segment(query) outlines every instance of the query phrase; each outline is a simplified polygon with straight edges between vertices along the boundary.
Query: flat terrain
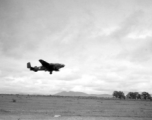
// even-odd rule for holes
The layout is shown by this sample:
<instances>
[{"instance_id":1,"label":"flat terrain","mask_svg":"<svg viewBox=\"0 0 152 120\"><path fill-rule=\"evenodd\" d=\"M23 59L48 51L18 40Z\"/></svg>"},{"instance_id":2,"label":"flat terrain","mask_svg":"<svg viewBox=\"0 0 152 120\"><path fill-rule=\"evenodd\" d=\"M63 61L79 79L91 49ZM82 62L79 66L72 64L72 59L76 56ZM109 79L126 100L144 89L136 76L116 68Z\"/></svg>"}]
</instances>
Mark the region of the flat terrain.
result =
<instances>
[{"instance_id":1,"label":"flat terrain","mask_svg":"<svg viewBox=\"0 0 152 120\"><path fill-rule=\"evenodd\" d=\"M126 100L102 99L104 98L99 99L91 98L70 97L40 96L36 96L16 95L0 95L0 120L37 120L35 119L42 120L57 120L55 119L62 120L152 120L152 101Z\"/></svg>"}]
</instances>

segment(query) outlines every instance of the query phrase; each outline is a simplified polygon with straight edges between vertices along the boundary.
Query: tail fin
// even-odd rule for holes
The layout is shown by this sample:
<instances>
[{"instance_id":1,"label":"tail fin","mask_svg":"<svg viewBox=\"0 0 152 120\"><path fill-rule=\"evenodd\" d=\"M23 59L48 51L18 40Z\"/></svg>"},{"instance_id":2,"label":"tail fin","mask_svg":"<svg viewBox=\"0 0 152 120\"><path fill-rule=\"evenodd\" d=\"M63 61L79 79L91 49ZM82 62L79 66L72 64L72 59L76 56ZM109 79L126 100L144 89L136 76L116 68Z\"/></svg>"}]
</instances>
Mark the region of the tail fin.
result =
<instances>
[{"instance_id":1,"label":"tail fin","mask_svg":"<svg viewBox=\"0 0 152 120\"><path fill-rule=\"evenodd\" d=\"M30 62L27 63L27 68L28 68L33 71L37 72L38 70L38 68L36 66L34 67L31 66Z\"/></svg>"},{"instance_id":2,"label":"tail fin","mask_svg":"<svg viewBox=\"0 0 152 120\"><path fill-rule=\"evenodd\" d=\"M29 61L27 64L27 68L31 68L31 65Z\"/></svg>"}]
</instances>

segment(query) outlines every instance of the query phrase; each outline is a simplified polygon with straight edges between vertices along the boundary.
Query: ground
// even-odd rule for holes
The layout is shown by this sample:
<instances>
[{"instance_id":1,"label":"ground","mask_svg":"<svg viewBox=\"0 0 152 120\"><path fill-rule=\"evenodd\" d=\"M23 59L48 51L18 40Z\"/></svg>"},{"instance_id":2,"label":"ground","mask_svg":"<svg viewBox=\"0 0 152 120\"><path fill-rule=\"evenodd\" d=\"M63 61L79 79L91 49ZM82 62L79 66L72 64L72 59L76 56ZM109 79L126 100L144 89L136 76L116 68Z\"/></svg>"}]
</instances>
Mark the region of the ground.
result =
<instances>
[{"instance_id":1,"label":"ground","mask_svg":"<svg viewBox=\"0 0 152 120\"><path fill-rule=\"evenodd\" d=\"M152 120L152 101L130 100L120 100L112 99L98 98L74 97L68 97L46 96L39 96L17 95L0 95L0 120L53 120Z\"/></svg>"}]
</instances>

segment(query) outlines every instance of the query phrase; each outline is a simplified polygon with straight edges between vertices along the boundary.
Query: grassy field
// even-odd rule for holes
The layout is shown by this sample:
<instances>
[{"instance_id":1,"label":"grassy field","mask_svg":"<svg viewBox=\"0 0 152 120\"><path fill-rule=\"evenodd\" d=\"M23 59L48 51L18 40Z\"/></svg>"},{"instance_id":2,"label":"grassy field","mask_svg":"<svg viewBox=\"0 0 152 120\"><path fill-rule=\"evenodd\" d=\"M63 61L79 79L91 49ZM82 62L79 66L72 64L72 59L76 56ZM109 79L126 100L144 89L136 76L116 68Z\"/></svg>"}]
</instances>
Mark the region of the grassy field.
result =
<instances>
[{"instance_id":1,"label":"grassy field","mask_svg":"<svg viewBox=\"0 0 152 120\"><path fill-rule=\"evenodd\" d=\"M152 120L152 101L140 101L122 100L106 99L100 98L102 99L89 98L67 97L43 96L39 96L11 95L0 95L0 120L31 120L39 119L40 120L52 120L56 119L61 120Z\"/></svg>"}]
</instances>

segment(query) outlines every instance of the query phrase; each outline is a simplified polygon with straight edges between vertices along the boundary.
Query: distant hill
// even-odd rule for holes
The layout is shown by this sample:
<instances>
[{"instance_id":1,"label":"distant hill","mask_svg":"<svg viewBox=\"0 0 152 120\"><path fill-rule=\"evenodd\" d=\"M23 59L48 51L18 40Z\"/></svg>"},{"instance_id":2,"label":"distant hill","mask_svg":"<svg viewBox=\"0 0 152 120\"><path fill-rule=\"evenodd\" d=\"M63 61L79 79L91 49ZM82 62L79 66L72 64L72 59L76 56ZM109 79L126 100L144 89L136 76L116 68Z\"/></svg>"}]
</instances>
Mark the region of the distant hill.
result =
<instances>
[{"instance_id":1,"label":"distant hill","mask_svg":"<svg viewBox=\"0 0 152 120\"><path fill-rule=\"evenodd\" d=\"M76 92L72 91L66 92L67 91L64 91L60 92L56 94L53 95L62 96L88 96L101 97L111 98L113 96L109 94L88 94L81 92Z\"/></svg>"},{"instance_id":2,"label":"distant hill","mask_svg":"<svg viewBox=\"0 0 152 120\"><path fill-rule=\"evenodd\" d=\"M75 92L71 91L67 92L65 91L61 91L63 92L60 92L54 95L65 96L88 96L88 94L81 92Z\"/></svg>"}]
</instances>

